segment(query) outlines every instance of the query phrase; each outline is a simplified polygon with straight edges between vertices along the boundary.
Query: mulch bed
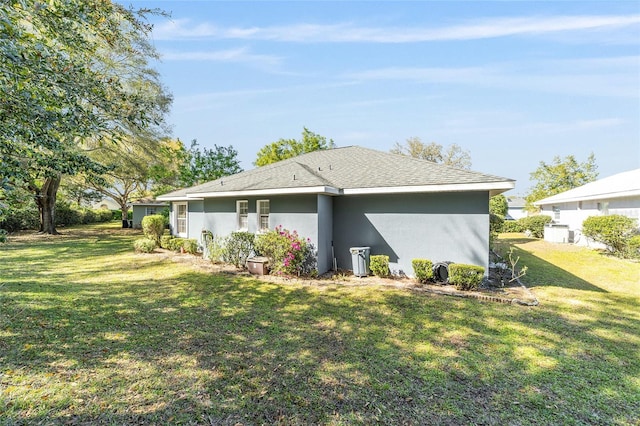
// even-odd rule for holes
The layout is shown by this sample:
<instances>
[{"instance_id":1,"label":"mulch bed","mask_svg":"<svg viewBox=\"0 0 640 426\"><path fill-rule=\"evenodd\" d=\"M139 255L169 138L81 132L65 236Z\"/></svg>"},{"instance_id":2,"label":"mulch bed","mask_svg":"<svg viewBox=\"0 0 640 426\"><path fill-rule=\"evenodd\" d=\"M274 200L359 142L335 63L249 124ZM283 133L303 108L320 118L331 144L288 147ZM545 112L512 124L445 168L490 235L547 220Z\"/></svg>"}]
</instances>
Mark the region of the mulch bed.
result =
<instances>
[{"instance_id":1,"label":"mulch bed","mask_svg":"<svg viewBox=\"0 0 640 426\"><path fill-rule=\"evenodd\" d=\"M507 283L504 287L500 285L496 274L491 270L489 280L483 284L483 287L475 291L459 291L454 286L444 283L433 283L421 284L409 277L397 277L383 278L375 276L357 277L349 271L330 272L317 278L291 277L268 275L251 275L247 270L236 268L232 265L222 264L214 264L198 256L180 254L162 249L155 250L177 262L190 263L199 269L215 273L224 273L232 275L251 276L262 281L280 283L293 283L318 287L335 286L379 286L385 288L393 288L455 297L472 298L487 301L528 306L538 306L538 301L534 294L518 280L511 283Z\"/></svg>"}]
</instances>

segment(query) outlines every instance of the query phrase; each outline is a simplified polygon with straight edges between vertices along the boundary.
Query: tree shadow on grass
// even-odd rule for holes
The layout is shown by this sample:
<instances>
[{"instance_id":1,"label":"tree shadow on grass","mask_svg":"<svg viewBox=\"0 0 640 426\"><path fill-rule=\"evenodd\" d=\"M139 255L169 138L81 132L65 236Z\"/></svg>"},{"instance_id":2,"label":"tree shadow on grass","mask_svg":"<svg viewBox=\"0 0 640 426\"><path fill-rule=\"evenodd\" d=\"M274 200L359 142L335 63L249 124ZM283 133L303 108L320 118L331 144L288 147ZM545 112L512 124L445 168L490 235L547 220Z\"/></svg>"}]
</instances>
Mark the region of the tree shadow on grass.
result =
<instances>
[{"instance_id":1,"label":"tree shadow on grass","mask_svg":"<svg viewBox=\"0 0 640 426\"><path fill-rule=\"evenodd\" d=\"M639 401L633 399L634 381L640 366L629 336L640 335L634 301L617 294L593 292L600 304L577 318L555 305L528 308L376 288L317 287L261 282L253 279L191 271L185 264L178 274L156 279L135 279L136 275L151 276L153 254L147 265L129 264L128 280L111 274L128 269L121 259L103 272L100 282L79 279L63 282L70 274L40 263L34 272L51 273L49 284L26 280L5 285L0 316L1 385L13 388L0 402L0 416L17 423L78 424L135 424L140 423L241 424L442 424L631 423ZM102 274L98 265L90 274Z\"/></svg>"},{"instance_id":2,"label":"tree shadow on grass","mask_svg":"<svg viewBox=\"0 0 640 426\"><path fill-rule=\"evenodd\" d=\"M527 244L539 241L531 238L513 238L505 240L499 241L495 245L505 253L508 253L509 247L514 247L514 253L513 258L521 257L516 266L520 268L526 265L528 269L525 276L521 280L529 287L558 287L577 290L600 292L608 292L607 290L597 286L537 256L532 252L527 250Z\"/></svg>"}]
</instances>

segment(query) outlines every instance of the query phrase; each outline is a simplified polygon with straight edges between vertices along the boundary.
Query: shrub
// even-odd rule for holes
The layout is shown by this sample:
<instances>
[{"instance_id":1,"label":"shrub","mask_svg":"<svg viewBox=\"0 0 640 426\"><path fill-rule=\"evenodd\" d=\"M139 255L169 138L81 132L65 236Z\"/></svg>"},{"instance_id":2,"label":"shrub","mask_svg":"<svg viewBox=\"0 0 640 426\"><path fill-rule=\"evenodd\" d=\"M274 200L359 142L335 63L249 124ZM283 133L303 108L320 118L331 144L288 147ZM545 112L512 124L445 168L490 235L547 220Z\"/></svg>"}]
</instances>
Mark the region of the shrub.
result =
<instances>
[{"instance_id":1,"label":"shrub","mask_svg":"<svg viewBox=\"0 0 640 426\"><path fill-rule=\"evenodd\" d=\"M97 220L102 223L112 221L112 214L111 210L105 209L98 209L100 210L95 210L95 211L97 215Z\"/></svg>"},{"instance_id":2,"label":"shrub","mask_svg":"<svg viewBox=\"0 0 640 426\"><path fill-rule=\"evenodd\" d=\"M254 234L247 232L234 232L225 239L225 249L223 255L223 259L226 263L230 263L237 267L245 267L247 259L250 257L254 249L254 242L255 238Z\"/></svg>"},{"instance_id":3,"label":"shrub","mask_svg":"<svg viewBox=\"0 0 640 426\"><path fill-rule=\"evenodd\" d=\"M449 267L449 283L453 284L457 290L476 290L480 285L484 275L485 269L480 266L464 264L451 264Z\"/></svg>"},{"instance_id":4,"label":"shrub","mask_svg":"<svg viewBox=\"0 0 640 426\"><path fill-rule=\"evenodd\" d=\"M616 255L623 256L627 253L627 246L630 239L637 231L637 224L635 219L620 215L608 215L606 216L593 216L589 217L583 222L582 233L595 241L605 244L610 252Z\"/></svg>"},{"instance_id":5,"label":"shrub","mask_svg":"<svg viewBox=\"0 0 640 426\"><path fill-rule=\"evenodd\" d=\"M33 200L28 200L23 203L17 203L7 206L3 209L0 222L0 227L8 232L13 232L25 229L38 229L39 225L39 215L38 210Z\"/></svg>"},{"instance_id":6,"label":"shrub","mask_svg":"<svg viewBox=\"0 0 640 426\"><path fill-rule=\"evenodd\" d=\"M62 202L56 202L55 222L56 226L70 226L82 223L82 219L83 215L82 212L76 209L72 208L70 204Z\"/></svg>"},{"instance_id":7,"label":"shrub","mask_svg":"<svg viewBox=\"0 0 640 426\"><path fill-rule=\"evenodd\" d=\"M172 238L168 240L167 249L169 250L176 251L176 252L180 251L182 247L185 240L186 239L180 238Z\"/></svg>"},{"instance_id":8,"label":"shrub","mask_svg":"<svg viewBox=\"0 0 640 426\"><path fill-rule=\"evenodd\" d=\"M503 223L501 232L508 233L512 233L510 232L516 233L523 232L524 230L523 226L517 221L513 220L505 220Z\"/></svg>"},{"instance_id":9,"label":"shrub","mask_svg":"<svg viewBox=\"0 0 640 426\"><path fill-rule=\"evenodd\" d=\"M170 249L171 240L175 239L175 237L171 235L162 235L160 239L160 247L164 249Z\"/></svg>"},{"instance_id":10,"label":"shrub","mask_svg":"<svg viewBox=\"0 0 640 426\"><path fill-rule=\"evenodd\" d=\"M628 240L627 247L627 256L631 258L640 258L640 235L635 235Z\"/></svg>"},{"instance_id":11,"label":"shrub","mask_svg":"<svg viewBox=\"0 0 640 426\"><path fill-rule=\"evenodd\" d=\"M523 231L529 231L533 237L538 238L544 238L544 227L553 220L551 217L546 215L538 215L532 216L524 217L518 220L518 224L523 227Z\"/></svg>"},{"instance_id":12,"label":"shrub","mask_svg":"<svg viewBox=\"0 0 640 426\"><path fill-rule=\"evenodd\" d=\"M164 224L164 217L161 215L147 215L149 216L144 216L141 222L142 227L145 237L149 238L155 241L156 245L160 245L160 240L164 232L165 225Z\"/></svg>"},{"instance_id":13,"label":"shrub","mask_svg":"<svg viewBox=\"0 0 640 426\"><path fill-rule=\"evenodd\" d=\"M258 236L255 241L255 249L257 253L270 259L270 269L276 273L291 275L305 275L312 274L316 267L316 260L314 248L309 239L301 238L295 230L292 232L279 226L272 230Z\"/></svg>"},{"instance_id":14,"label":"shrub","mask_svg":"<svg viewBox=\"0 0 640 426\"><path fill-rule=\"evenodd\" d=\"M223 259L225 247L224 244L224 239L219 236L211 234L209 238L205 242L207 248L207 252L208 258L213 263L220 263Z\"/></svg>"},{"instance_id":15,"label":"shrub","mask_svg":"<svg viewBox=\"0 0 640 426\"><path fill-rule=\"evenodd\" d=\"M152 239L148 238L141 238L134 241L134 250L137 252L146 253L150 253L154 250L156 246L156 242Z\"/></svg>"},{"instance_id":16,"label":"shrub","mask_svg":"<svg viewBox=\"0 0 640 426\"><path fill-rule=\"evenodd\" d=\"M424 283L433 279L433 264L431 260L425 259L412 259L412 265L416 279L421 283Z\"/></svg>"},{"instance_id":17,"label":"shrub","mask_svg":"<svg viewBox=\"0 0 640 426\"><path fill-rule=\"evenodd\" d=\"M7 231L3 229L0 229L0 243L6 243L7 239L7 235L8 235Z\"/></svg>"},{"instance_id":18,"label":"shrub","mask_svg":"<svg viewBox=\"0 0 640 426\"><path fill-rule=\"evenodd\" d=\"M196 254L198 250L198 244L196 239L184 239L182 246L185 252L191 254Z\"/></svg>"},{"instance_id":19,"label":"shrub","mask_svg":"<svg viewBox=\"0 0 640 426\"><path fill-rule=\"evenodd\" d=\"M379 277L386 277L390 275L389 264L389 256L385 255L370 255L370 266L371 272L375 275Z\"/></svg>"}]
</instances>

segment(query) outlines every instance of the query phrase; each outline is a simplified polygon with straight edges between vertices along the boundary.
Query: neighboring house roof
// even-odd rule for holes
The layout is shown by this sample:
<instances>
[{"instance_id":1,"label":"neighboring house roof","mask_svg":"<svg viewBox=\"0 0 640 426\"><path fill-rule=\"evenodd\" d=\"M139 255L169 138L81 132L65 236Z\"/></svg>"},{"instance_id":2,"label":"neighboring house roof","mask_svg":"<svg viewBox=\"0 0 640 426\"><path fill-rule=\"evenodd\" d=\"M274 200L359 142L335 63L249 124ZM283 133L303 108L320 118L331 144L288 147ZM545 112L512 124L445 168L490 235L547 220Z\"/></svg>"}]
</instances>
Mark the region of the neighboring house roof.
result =
<instances>
[{"instance_id":1,"label":"neighboring house roof","mask_svg":"<svg viewBox=\"0 0 640 426\"><path fill-rule=\"evenodd\" d=\"M538 201L533 203L537 206L570 202L607 199L634 196L640 196L640 169L635 169L595 181L584 185Z\"/></svg>"},{"instance_id":2,"label":"neighboring house roof","mask_svg":"<svg viewBox=\"0 0 640 426\"><path fill-rule=\"evenodd\" d=\"M147 206L167 206L167 205L166 201L160 201L156 199L150 198L143 198L136 201L130 203L130 205Z\"/></svg>"},{"instance_id":3,"label":"neighboring house roof","mask_svg":"<svg viewBox=\"0 0 640 426\"><path fill-rule=\"evenodd\" d=\"M506 198L508 206L509 209L513 209L524 208L526 204L526 202L525 198L517 196L507 196Z\"/></svg>"},{"instance_id":4,"label":"neighboring house roof","mask_svg":"<svg viewBox=\"0 0 640 426\"><path fill-rule=\"evenodd\" d=\"M321 193L333 195L348 194L373 194L411 192L434 192L488 190L494 195L515 187L515 180L460 169L402 155L388 153L360 147L347 147L316 151L192 187L179 190L157 197L158 200L175 201L180 200L241 195L265 195L307 193Z\"/></svg>"}]
</instances>

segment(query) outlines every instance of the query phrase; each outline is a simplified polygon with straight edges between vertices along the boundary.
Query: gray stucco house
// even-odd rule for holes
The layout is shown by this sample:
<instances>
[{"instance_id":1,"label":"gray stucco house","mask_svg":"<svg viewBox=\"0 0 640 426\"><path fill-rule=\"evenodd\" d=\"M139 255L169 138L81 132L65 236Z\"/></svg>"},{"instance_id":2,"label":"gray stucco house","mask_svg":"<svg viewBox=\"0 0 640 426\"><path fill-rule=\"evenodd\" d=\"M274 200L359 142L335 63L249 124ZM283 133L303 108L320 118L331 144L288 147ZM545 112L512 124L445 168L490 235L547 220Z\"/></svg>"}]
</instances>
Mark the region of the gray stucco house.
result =
<instances>
[{"instance_id":1,"label":"gray stucco house","mask_svg":"<svg viewBox=\"0 0 640 426\"><path fill-rule=\"evenodd\" d=\"M350 247L370 246L372 254L389 255L391 271L413 275L411 260L415 258L428 258L435 262L447 260L487 267L489 244L489 197L514 188L515 182L510 179L454 168L424 160L353 146L314 152L160 196L156 200L171 202L171 230L174 235L198 239L204 229L222 237L239 230L258 232L280 225L310 239L318 251L318 272L323 273L332 269L334 255L339 269L351 269Z\"/></svg>"},{"instance_id":2,"label":"gray stucco house","mask_svg":"<svg viewBox=\"0 0 640 426\"><path fill-rule=\"evenodd\" d=\"M144 198L146 199L141 199L135 202L131 203L132 211L132 228L140 228L142 227L141 223L143 218L148 215L160 214L163 209L169 206L168 202L158 201L159 200Z\"/></svg>"}]
</instances>

